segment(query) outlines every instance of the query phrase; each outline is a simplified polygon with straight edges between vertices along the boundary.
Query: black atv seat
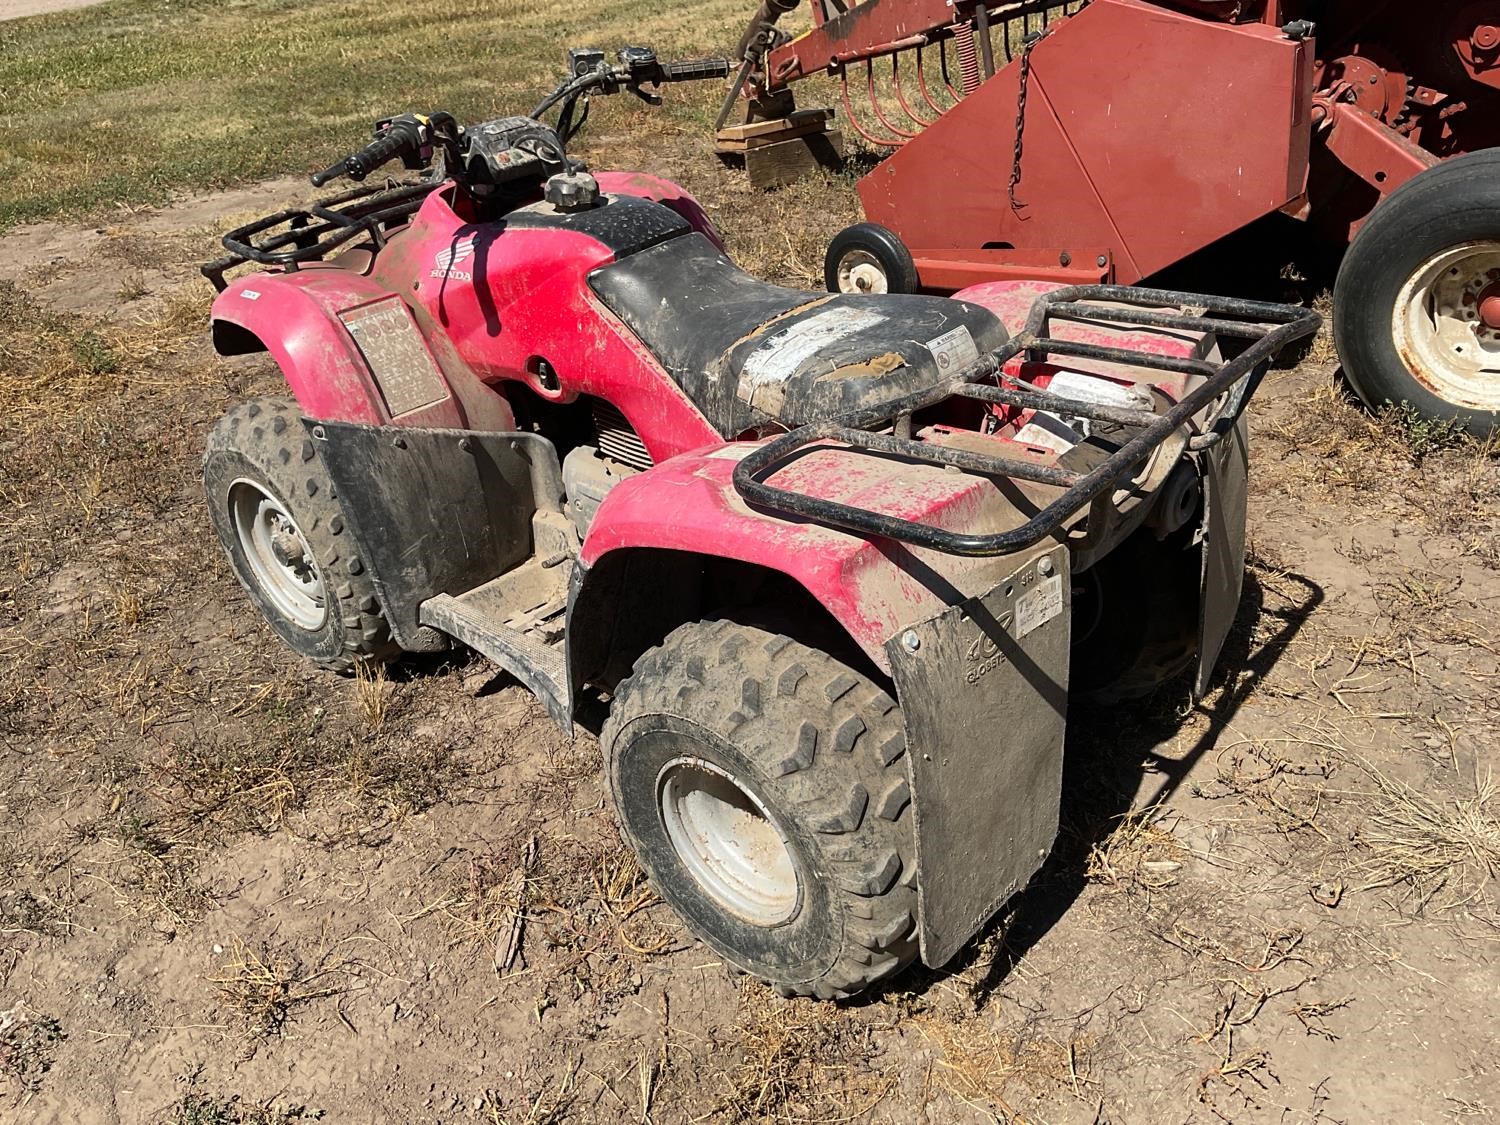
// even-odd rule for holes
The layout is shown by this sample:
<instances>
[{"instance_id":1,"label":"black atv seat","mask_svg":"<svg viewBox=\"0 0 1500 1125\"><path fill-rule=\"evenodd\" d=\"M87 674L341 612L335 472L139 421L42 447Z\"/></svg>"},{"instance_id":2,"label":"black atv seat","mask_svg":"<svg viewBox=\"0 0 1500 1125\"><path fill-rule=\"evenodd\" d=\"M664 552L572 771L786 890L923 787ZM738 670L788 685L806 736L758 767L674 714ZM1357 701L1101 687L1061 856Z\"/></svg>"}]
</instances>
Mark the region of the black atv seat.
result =
<instances>
[{"instance_id":1,"label":"black atv seat","mask_svg":"<svg viewBox=\"0 0 1500 1125\"><path fill-rule=\"evenodd\" d=\"M697 232L672 238L595 271L589 283L600 298L656 356L672 377L724 437L733 438L771 419L791 427L844 414L931 387L969 366L980 354L1000 347L1008 338L1003 324L987 309L949 298L911 295L829 295L768 285L740 269Z\"/></svg>"}]
</instances>

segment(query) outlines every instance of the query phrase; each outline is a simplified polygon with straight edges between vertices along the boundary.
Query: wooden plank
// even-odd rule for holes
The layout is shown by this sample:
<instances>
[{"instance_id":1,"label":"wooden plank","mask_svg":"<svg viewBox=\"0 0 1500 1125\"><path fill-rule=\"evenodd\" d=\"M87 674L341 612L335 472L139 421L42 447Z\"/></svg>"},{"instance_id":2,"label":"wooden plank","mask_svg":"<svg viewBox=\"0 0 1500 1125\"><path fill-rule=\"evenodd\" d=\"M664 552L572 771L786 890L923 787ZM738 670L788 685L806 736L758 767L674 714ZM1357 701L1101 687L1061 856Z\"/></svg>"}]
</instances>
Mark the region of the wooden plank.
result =
<instances>
[{"instance_id":1,"label":"wooden plank","mask_svg":"<svg viewBox=\"0 0 1500 1125\"><path fill-rule=\"evenodd\" d=\"M816 120L776 132L742 139L735 139L720 137L716 145L716 152L743 152L747 150L827 131L827 123L823 120Z\"/></svg>"},{"instance_id":2,"label":"wooden plank","mask_svg":"<svg viewBox=\"0 0 1500 1125\"><path fill-rule=\"evenodd\" d=\"M780 186L798 181L818 168L838 169L842 164L842 137L839 131L831 130L749 149L744 153L750 184L758 189Z\"/></svg>"},{"instance_id":3,"label":"wooden plank","mask_svg":"<svg viewBox=\"0 0 1500 1125\"><path fill-rule=\"evenodd\" d=\"M726 127L719 132L718 136L721 141L740 141L789 129L802 127L815 122L826 122L832 115L832 111L826 108L812 108L795 111L786 117L765 121L760 121Z\"/></svg>"}]
</instances>

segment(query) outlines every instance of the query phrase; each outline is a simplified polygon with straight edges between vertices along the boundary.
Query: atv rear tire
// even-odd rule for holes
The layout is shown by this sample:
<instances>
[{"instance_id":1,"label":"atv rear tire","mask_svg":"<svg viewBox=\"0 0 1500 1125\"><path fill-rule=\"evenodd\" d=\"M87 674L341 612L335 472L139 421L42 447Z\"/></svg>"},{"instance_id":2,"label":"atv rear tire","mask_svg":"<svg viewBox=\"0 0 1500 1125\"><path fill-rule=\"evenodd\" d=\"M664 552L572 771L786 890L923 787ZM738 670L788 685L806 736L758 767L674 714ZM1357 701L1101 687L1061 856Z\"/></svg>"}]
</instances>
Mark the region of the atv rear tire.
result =
<instances>
[{"instance_id":1,"label":"atv rear tire","mask_svg":"<svg viewBox=\"0 0 1500 1125\"><path fill-rule=\"evenodd\" d=\"M1481 439L1500 428L1500 149L1489 149L1449 160L1422 173L1381 203L1359 233L1346 256L1335 287L1334 330L1337 347L1351 385L1369 408L1405 403L1430 419L1458 419L1470 433Z\"/></svg>"},{"instance_id":2,"label":"atv rear tire","mask_svg":"<svg viewBox=\"0 0 1500 1125\"><path fill-rule=\"evenodd\" d=\"M204 460L204 481L211 520L236 574L263 617L292 649L327 669L349 675L358 660L387 660L397 653L372 582L359 557L330 481L304 429L295 403L268 396L234 406L209 434Z\"/></svg>"},{"instance_id":3,"label":"atv rear tire","mask_svg":"<svg viewBox=\"0 0 1500 1125\"><path fill-rule=\"evenodd\" d=\"M632 677L621 684L602 736L613 803L625 833L656 890L699 937L730 964L771 984L780 994L845 999L894 974L917 956L914 847L903 718L896 703L882 688L838 659L786 636L724 620L683 625L637 661Z\"/></svg>"}]
</instances>

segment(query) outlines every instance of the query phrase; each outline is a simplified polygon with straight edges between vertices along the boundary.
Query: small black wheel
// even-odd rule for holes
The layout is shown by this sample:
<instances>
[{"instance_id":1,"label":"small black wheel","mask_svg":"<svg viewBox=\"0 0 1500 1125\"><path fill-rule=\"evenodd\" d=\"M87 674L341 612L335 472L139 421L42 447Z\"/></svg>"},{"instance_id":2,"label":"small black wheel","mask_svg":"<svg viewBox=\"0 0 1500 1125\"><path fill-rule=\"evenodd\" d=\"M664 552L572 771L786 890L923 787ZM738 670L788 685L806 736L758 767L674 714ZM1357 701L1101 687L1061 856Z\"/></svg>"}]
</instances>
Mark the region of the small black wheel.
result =
<instances>
[{"instance_id":1,"label":"small black wheel","mask_svg":"<svg viewBox=\"0 0 1500 1125\"><path fill-rule=\"evenodd\" d=\"M602 736L613 803L625 834L657 892L729 965L768 982L780 993L834 999L854 995L905 967L917 954L914 846L902 715L895 701L879 685L834 657L783 635L724 620L683 625L637 661L633 675L621 685Z\"/></svg>"},{"instance_id":2,"label":"small black wheel","mask_svg":"<svg viewBox=\"0 0 1500 1125\"><path fill-rule=\"evenodd\" d=\"M831 242L825 258L825 283L829 292L855 294L907 294L919 292L919 279L912 255L900 238L886 227L871 223L858 223L840 232Z\"/></svg>"},{"instance_id":3,"label":"small black wheel","mask_svg":"<svg viewBox=\"0 0 1500 1125\"><path fill-rule=\"evenodd\" d=\"M357 553L329 479L301 423L299 411L291 401L268 396L234 406L210 431L204 458L204 481L211 520L238 578L265 619L292 649L326 668L348 675L358 660L387 660L397 653L372 582Z\"/></svg>"},{"instance_id":4,"label":"small black wheel","mask_svg":"<svg viewBox=\"0 0 1500 1125\"><path fill-rule=\"evenodd\" d=\"M1407 403L1428 418L1459 420L1468 431L1481 439L1500 427L1500 149L1489 149L1450 160L1425 172L1384 200L1364 226L1346 256L1335 289L1334 328L1336 342L1349 382L1369 407Z\"/></svg>"}]
</instances>

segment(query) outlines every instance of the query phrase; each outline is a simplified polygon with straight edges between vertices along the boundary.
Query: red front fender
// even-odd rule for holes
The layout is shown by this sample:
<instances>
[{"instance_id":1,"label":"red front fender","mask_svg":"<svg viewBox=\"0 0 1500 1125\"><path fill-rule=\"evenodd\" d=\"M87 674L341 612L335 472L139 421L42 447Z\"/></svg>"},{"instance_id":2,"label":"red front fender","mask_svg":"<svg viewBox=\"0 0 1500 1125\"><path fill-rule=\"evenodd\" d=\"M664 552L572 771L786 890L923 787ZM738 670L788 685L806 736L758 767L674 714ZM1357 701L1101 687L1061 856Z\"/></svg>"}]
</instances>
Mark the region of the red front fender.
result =
<instances>
[{"instance_id":1,"label":"red front fender","mask_svg":"<svg viewBox=\"0 0 1500 1125\"><path fill-rule=\"evenodd\" d=\"M275 359L306 417L374 425L395 424L441 428L510 429L514 421L504 398L479 384L469 372L453 370L457 361L449 356L447 370L433 353L432 342L399 296L375 281L338 266L313 265L288 273L255 273L235 280L216 298L211 312L216 347L223 355L265 348ZM350 330L364 326L363 349Z\"/></svg>"}]
</instances>

